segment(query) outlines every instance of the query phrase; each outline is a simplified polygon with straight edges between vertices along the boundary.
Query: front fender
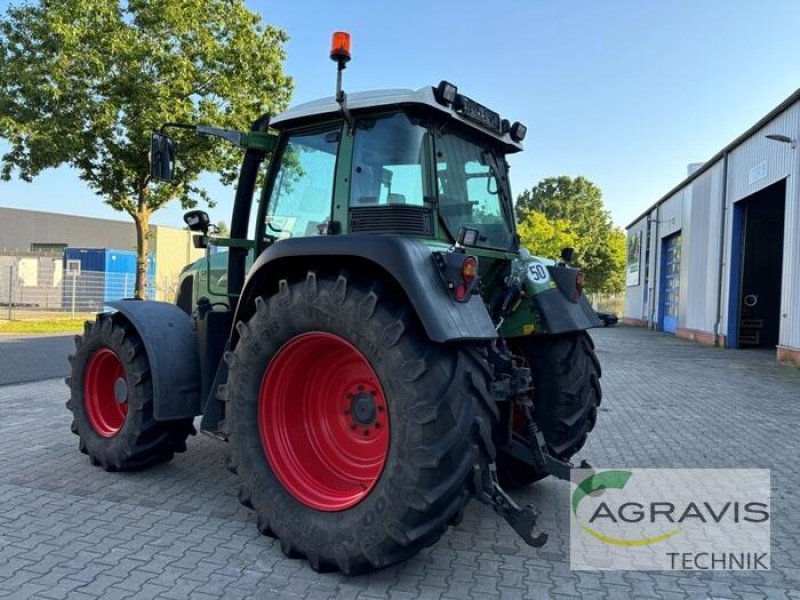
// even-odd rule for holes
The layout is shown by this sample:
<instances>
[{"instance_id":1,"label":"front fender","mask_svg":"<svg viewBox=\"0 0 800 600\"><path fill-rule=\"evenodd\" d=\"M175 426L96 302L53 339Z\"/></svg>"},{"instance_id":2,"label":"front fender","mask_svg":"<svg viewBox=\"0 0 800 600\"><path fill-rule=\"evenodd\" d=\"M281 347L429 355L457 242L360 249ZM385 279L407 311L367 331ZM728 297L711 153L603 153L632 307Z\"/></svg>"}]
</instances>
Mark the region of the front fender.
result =
<instances>
[{"instance_id":1,"label":"front fender","mask_svg":"<svg viewBox=\"0 0 800 600\"><path fill-rule=\"evenodd\" d=\"M315 270L323 266L347 269L366 269L374 271L376 275L393 280L405 295L416 313L429 339L439 343L461 340L492 340L498 336L487 309L478 294L465 303L455 302L448 293L437 270L429 247L417 239L379 235L347 235L294 238L276 242L261 253L249 271L238 306L234 322L247 319L254 312L256 296L275 292L281 278L304 276L307 270ZM235 346L238 337L235 328L231 339L231 347Z\"/></svg>"},{"instance_id":2,"label":"front fender","mask_svg":"<svg viewBox=\"0 0 800 600\"><path fill-rule=\"evenodd\" d=\"M191 318L180 308L172 304L155 301L121 300L107 304L119 312L113 318L125 318L135 329L143 343L150 367L154 400L153 414L156 420L169 420L193 417L201 413L201 384L199 360L196 337L192 327Z\"/></svg>"}]
</instances>

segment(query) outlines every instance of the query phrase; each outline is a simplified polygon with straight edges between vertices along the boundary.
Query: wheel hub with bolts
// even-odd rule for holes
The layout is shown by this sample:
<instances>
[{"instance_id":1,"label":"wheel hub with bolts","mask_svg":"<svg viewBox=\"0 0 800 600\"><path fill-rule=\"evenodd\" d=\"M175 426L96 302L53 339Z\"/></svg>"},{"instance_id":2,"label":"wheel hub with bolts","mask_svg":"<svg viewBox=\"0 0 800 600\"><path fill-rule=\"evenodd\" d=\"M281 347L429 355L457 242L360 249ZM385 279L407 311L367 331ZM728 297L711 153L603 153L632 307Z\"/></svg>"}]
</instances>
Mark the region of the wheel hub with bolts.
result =
<instances>
[{"instance_id":1,"label":"wheel hub with bolts","mask_svg":"<svg viewBox=\"0 0 800 600\"><path fill-rule=\"evenodd\" d=\"M350 428L359 431L364 437L376 433L385 425L385 407L383 403L377 401L378 391L361 383L346 393L346 399L347 407L343 410L344 414L349 416L351 421Z\"/></svg>"},{"instance_id":2,"label":"wheel hub with bolts","mask_svg":"<svg viewBox=\"0 0 800 600\"><path fill-rule=\"evenodd\" d=\"M117 403L121 405L127 403L128 395L128 388L127 381L122 377L118 377L114 383L114 398Z\"/></svg>"}]
</instances>

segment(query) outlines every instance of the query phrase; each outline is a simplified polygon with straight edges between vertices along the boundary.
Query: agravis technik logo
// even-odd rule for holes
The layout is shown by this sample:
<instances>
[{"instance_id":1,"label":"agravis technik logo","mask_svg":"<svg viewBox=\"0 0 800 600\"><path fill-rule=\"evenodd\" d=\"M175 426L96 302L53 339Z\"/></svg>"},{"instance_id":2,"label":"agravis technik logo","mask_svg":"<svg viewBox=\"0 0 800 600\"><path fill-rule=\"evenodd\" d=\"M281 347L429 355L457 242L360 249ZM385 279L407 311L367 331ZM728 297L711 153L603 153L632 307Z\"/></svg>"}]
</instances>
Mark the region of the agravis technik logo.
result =
<instances>
[{"instance_id":1,"label":"agravis technik logo","mask_svg":"<svg viewBox=\"0 0 800 600\"><path fill-rule=\"evenodd\" d=\"M573 569L746 570L769 568L770 526L769 470L748 469L616 469L599 471L574 470L572 480L575 485L570 497L571 539L571 564Z\"/></svg>"}]
</instances>

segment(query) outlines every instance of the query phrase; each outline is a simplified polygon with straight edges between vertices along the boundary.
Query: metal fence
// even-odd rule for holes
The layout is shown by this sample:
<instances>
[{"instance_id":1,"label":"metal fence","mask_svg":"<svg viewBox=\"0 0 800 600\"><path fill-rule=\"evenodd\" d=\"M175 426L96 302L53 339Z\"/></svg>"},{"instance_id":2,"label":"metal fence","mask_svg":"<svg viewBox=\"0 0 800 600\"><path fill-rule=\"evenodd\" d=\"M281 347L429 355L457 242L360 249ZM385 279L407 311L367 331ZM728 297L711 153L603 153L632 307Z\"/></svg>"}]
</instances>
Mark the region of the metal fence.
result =
<instances>
[{"instance_id":1,"label":"metal fence","mask_svg":"<svg viewBox=\"0 0 800 600\"><path fill-rule=\"evenodd\" d=\"M56 317L80 317L103 310L108 302L134 296L135 290L135 275L131 273L116 273L81 270L78 265L64 264L63 255L32 254L0 255L0 319L12 320ZM149 282L147 293L148 298L154 298L157 291L153 282Z\"/></svg>"},{"instance_id":2,"label":"metal fence","mask_svg":"<svg viewBox=\"0 0 800 600\"><path fill-rule=\"evenodd\" d=\"M621 318L624 313L624 304L625 300L624 293L615 294L598 293L591 296L592 306L598 310L617 313L616 314Z\"/></svg>"}]
</instances>

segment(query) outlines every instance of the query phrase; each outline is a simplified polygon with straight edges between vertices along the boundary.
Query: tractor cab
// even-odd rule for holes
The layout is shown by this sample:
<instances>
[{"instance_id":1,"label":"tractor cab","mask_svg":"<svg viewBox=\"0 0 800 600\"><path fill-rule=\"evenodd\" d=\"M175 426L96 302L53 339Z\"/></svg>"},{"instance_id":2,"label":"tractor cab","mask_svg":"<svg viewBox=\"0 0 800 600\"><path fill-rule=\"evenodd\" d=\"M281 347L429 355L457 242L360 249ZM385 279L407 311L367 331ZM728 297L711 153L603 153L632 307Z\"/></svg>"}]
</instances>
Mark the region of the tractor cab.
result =
<instances>
[{"instance_id":1,"label":"tractor cab","mask_svg":"<svg viewBox=\"0 0 800 600\"><path fill-rule=\"evenodd\" d=\"M520 150L525 128L517 122L512 126L495 112L458 93L456 87L444 81L437 86L415 90L392 90L358 93L347 96L344 106L333 97L296 106L272 119L270 125L281 133L261 203L259 246L291 237L349 234L394 234L455 244L462 229L468 232L472 247L515 252L517 245L505 155Z\"/></svg>"},{"instance_id":2,"label":"tractor cab","mask_svg":"<svg viewBox=\"0 0 800 600\"><path fill-rule=\"evenodd\" d=\"M500 259L507 262L519 252L506 155L521 151L527 128L518 121L512 122L461 92L449 81L416 90L394 89L346 94L342 88L342 73L350 59L349 38L336 33L330 56L338 66L336 95L298 105L278 115L259 119L247 133L209 127L168 124L153 135L153 179L170 182L175 165L176 147L164 130L169 127L188 128L200 135L219 137L246 150L237 190L229 241L208 236L210 219L199 210L187 214L187 226L203 234L197 243L230 247L228 254L205 259L183 274L178 304L190 309L201 296L228 302L234 309L254 260L273 244L287 240L354 235L390 235L418 239L431 248L436 246L470 248L470 254L485 259L480 266L482 276ZM254 198L259 178L262 184L260 198ZM505 267L492 276L508 276Z\"/></svg>"}]
</instances>

